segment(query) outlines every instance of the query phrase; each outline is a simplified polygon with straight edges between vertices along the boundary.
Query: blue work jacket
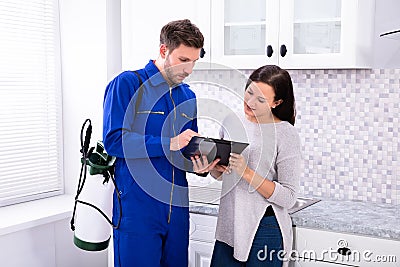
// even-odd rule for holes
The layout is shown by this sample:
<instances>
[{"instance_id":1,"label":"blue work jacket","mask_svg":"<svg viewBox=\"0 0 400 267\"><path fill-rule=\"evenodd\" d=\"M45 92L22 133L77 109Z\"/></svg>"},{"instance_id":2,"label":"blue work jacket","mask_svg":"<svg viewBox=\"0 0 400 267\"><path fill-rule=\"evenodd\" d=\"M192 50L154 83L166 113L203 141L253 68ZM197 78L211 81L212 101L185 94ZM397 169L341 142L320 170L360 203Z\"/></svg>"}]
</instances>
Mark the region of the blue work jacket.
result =
<instances>
[{"instance_id":1,"label":"blue work jacket","mask_svg":"<svg viewBox=\"0 0 400 267\"><path fill-rule=\"evenodd\" d=\"M108 84L105 93L103 111L103 143L108 154L117 157L115 168L115 177L118 182L118 176L129 176L145 192L157 200L174 205L188 205L186 171L191 171L192 163L182 155L182 151L170 151L170 139L187 129L197 132L197 110L195 93L187 85L183 83L171 89L154 63L150 61L144 69L136 70L143 82L142 100L138 104L139 80L134 72L130 71L122 72ZM121 191L122 198L128 192Z\"/></svg>"}]
</instances>

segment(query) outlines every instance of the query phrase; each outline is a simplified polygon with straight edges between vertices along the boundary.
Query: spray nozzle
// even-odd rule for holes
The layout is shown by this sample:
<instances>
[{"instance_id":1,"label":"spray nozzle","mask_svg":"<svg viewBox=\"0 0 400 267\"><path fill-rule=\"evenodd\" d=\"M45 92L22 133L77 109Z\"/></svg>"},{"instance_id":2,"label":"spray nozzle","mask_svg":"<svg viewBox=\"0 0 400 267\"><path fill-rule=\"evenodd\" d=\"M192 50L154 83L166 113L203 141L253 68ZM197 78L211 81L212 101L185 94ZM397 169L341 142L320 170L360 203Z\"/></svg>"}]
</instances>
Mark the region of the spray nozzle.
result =
<instances>
[{"instance_id":1,"label":"spray nozzle","mask_svg":"<svg viewBox=\"0 0 400 267\"><path fill-rule=\"evenodd\" d=\"M80 152L85 156L86 156L89 149L90 142L92 131L91 119L86 119L83 125L82 126L80 136L81 145L81 149ZM83 142L83 133L85 126L88 122L89 123L88 128L87 126L85 137Z\"/></svg>"}]
</instances>

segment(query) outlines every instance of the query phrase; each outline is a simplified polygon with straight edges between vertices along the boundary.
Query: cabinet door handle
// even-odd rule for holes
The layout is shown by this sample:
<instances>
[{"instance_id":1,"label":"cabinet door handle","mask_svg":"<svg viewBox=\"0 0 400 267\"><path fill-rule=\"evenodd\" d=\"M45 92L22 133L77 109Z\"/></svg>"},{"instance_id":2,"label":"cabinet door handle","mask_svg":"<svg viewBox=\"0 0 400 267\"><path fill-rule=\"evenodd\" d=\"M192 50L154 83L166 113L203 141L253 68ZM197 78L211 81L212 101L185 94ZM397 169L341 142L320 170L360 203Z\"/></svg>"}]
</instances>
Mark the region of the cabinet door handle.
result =
<instances>
[{"instance_id":1,"label":"cabinet door handle","mask_svg":"<svg viewBox=\"0 0 400 267\"><path fill-rule=\"evenodd\" d=\"M339 248L338 248L337 252L342 255L347 256L351 254L351 250L349 248L345 247L341 247Z\"/></svg>"},{"instance_id":2,"label":"cabinet door handle","mask_svg":"<svg viewBox=\"0 0 400 267\"><path fill-rule=\"evenodd\" d=\"M201 48L200 53L200 58L203 58L206 53L204 48Z\"/></svg>"},{"instance_id":3,"label":"cabinet door handle","mask_svg":"<svg viewBox=\"0 0 400 267\"><path fill-rule=\"evenodd\" d=\"M280 54L283 58L286 54L287 52L287 49L285 45L281 45L280 50Z\"/></svg>"},{"instance_id":4,"label":"cabinet door handle","mask_svg":"<svg viewBox=\"0 0 400 267\"><path fill-rule=\"evenodd\" d=\"M273 53L273 49L271 45L268 45L266 51L268 57L272 57Z\"/></svg>"}]
</instances>

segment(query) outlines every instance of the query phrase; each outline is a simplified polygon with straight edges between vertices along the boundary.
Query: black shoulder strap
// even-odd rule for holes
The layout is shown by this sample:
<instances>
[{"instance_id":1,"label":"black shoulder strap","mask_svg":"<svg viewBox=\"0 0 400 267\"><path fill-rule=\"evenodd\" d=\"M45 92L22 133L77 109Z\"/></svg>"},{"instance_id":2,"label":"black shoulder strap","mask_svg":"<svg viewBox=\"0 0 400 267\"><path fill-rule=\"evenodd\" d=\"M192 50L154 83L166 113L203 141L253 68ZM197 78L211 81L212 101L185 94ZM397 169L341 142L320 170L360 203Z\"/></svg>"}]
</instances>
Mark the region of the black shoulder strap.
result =
<instances>
[{"instance_id":1,"label":"black shoulder strap","mask_svg":"<svg viewBox=\"0 0 400 267\"><path fill-rule=\"evenodd\" d=\"M136 75L139 81L138 95L135 105L135 109L137 112L140 103L142 99L143 93L143 89L144 91L143 87L144 87L143 85L143 81L142 81L141 77L137 71L133 71Z\"/></svg>"}]
</instances>

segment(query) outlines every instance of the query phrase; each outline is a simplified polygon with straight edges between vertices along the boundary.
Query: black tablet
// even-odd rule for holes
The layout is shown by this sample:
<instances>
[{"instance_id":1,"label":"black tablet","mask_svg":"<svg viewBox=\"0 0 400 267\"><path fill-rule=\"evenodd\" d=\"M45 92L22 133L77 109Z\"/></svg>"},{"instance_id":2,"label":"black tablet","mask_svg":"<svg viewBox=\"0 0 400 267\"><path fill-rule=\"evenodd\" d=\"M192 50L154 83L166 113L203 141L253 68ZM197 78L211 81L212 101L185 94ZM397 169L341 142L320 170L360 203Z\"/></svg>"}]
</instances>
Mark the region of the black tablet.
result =
<instances>
[{"instance_id":1,"label":"black tablet","mask_svg":"<svg viewBox=\"0 0 400 267\"><path fill-rule=\"evenodd\" d=\"M227 140L222 139L218 139L193 136L188 145L185 149L183 153L187 158L197 155L199 156L203 155L207 156L208 161L211 162L216 159L220 157L219 165L223 165L227 166L229 162L230 153L234 153L241 154L242 152L249 144L245 143Z\"/></svg>"}]
</instances>

